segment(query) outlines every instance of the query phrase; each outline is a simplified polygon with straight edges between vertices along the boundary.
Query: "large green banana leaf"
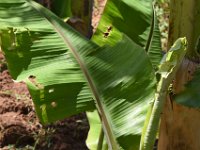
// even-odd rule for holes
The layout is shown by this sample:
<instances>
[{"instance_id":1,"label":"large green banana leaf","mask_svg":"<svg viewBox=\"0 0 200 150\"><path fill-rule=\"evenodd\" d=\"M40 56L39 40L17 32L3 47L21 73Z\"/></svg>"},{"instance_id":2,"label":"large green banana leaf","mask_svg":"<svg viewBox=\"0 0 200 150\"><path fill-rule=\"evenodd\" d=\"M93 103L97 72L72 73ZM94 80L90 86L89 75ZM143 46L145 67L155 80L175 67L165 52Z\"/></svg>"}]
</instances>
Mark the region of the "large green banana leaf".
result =
<instances>
[{"instance_id":1,"label":"large green banana leaf","mask_svg":"<svg viewBox=\"0 0 200 150\"><path fill-rule=\"evenodd\" d=\"M155 90L155 81L154 70L144 49L125 35L121 38L121 41L109 47L100 47L84 38L61 20L50 12L34 2L29 0L0 0L0 27L1 47L5 54L10 72L13 78L18 81L24 80L27 84L35 105L37 114L43 123L51 122L83 111L95 109L95 104L99 112L107 138L108 143L114 145L113 149L117 148L115 139L124 150L132 149L138 149L141 132L143 125L148 104L153 98Z\"/></svg>"},{"instance_id":2,"label":"large green banana leaf","mask_svg":"<svg viewBox=\"0 0 200 150\"><path fill-rule=\"evenodd\" d=\"M158 27L157 19L152 4L153 0L145 0L141 1L135 0L129 1L131 0L107 0L107 3L101 19L97 30L91 39L100 46L105 45L115 45L122 37L124 33L130 37L133 41L142 47L146 50L149 57L154 68L157 68L160 62L161 57L161 50L160 33ZM93 137L93 144L97 140ZM89 136L91 142L92 136ZM96 125L91 125L94 126ZM101 131L96 131L99 132Z\"/></svg>"},{"instance_id":3,"label":"large green banana leaf","mask_svg":"<svg viewBox=\"0 0 200 150\"><path fill-rule=\"evenodd\" d=\"M154 67L155 67L159 64L162 57L161 52L160 32L159 32L157 20L153 7L153 0L107 0L106 6L101 19L98 27L92 39L94 42L101 46L106 44L113 45L117 42L122 39L124 33L136 43L142 47L146 50Z\"/></svg>"},{"instance_id":4,"label":"large green banana leaf","mask_svg":"<svg viewBox=\"0 0 200 150\"><path fill-rule=\"evenodd\" d=\"M31 1L21 0L11 0L13 1L0 0L0 16L1 40L2 50L4 51L8 64L9 69L12 76L16 81L26 80L29 89L36 107L36 111L42 123L51 122L86 110L95 108L93 97L90 91L84 76L80 69L80 67L69 50L70 48L70 44L77 48L87 49L87 43L89 42L77 34L78 38L74 37L76 34L73 30L58 18L45 9L36 4ZM72 39L69 45L62 37L64 34L66 39ZM41 83L39 86L33 82ZM91 45L90 49L93 49L93 45ZM57 108L53 106L57 104Z\"/></svg>"}]
</instances>

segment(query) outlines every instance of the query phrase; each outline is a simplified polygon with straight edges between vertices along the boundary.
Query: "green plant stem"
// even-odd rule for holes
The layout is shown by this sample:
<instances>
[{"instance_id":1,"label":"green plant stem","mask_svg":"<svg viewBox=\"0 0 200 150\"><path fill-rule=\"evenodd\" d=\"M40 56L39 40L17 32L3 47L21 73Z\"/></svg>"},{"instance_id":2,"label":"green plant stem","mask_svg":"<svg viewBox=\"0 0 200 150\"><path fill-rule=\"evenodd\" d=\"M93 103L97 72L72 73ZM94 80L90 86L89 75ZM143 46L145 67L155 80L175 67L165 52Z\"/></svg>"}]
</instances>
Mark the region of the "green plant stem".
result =
<instances>
[{"instance_id":1,"label":"green plant stem","mask_svg":"<svg viewBox=\"0 0 200 150\"><path fill-rule=\"evenodd\" d=\"M154 145L159 124L159 122L163 107L166 97L168 89L168 88L170 84L174 78L178 68L183 60L186 53L187 47L187 42L186 38L180 38L176 40L176 41L169 51L166 53L161 62L158 70L156 75L159 77L155 95L153 104L151 104L148 112L146 120L144 126L141 139L140 150L152 150Z\"/></svg>"},{"instance_id":2,"label":"green plant stem","mask_svg":"<svg viewBox=\"0 0 200 150\"><path fill-rule=\"evenodd\" d=\"M99 138L97 150L102 150L104 138L104 132L102 127L100 133Z\"/></svg>"},{"instance_id":3,"label":"green plant stem","mask_svg":"<svg viewBox=\"0 0 200 150\"><path fill-rule=\"evenodd\" d=\"M145 121L142 133L141 138L140 150L142 147L144 147L144 142L146 134L144 133L148 130L147 129L150 119L151 116L154 103L154 101L150 102L150 105L148 109Z\"/></svg>"},{"instance_id":4,"label":"green plant stem","mask_svg":"<svg viewBox=\"0 0 200 150\"><path fill-rule=\"evenodd\" d=\"M165 100L167 94L167 90L169 85L171 82L171 80L166 80L166 78L161 78L161 79L158 84L157 88L157 92L155 94L155 100L153 104L154 105L151 105L147 116L147 120L145 122L145 126L143 132L141 143L140 150L152 150L155 142L156 137L159 124L159 120L161 115Z\"/></svg>"}]
</instances>

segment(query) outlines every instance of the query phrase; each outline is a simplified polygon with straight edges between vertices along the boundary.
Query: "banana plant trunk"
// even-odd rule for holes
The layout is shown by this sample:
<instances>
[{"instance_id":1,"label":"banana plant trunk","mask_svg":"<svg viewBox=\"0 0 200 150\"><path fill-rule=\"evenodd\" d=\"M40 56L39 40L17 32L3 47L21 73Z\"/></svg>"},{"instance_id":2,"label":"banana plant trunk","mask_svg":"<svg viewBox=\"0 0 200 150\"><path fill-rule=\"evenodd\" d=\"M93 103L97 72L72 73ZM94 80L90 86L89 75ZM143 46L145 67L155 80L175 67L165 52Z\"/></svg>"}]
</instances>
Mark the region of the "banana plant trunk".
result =
<instances>
[{"instance_id":1,"label":"banana plant trunk","mask_svg":"<svg viewBox=\"0 0 200 150\"><path fill-rule=\"evenodd\" d=\"M200 37L200 0L171 0L170 7L170 11L169 32L168 47L170 47L175 40L180 37L186 37L188 41L188 48L186 57L176 75L176 77L173 83L173 94L170 94L167 98L165 106L161 119L160 133L159 137L158 150L200 150L200 111L196 109L185 107L174 102L173 100L175 95L180 92L184 90L184 86L188 81L192 79L192 76L198 66L200 61L199 57L199 53L198 44Z\"/></svg>"}]
</instances>

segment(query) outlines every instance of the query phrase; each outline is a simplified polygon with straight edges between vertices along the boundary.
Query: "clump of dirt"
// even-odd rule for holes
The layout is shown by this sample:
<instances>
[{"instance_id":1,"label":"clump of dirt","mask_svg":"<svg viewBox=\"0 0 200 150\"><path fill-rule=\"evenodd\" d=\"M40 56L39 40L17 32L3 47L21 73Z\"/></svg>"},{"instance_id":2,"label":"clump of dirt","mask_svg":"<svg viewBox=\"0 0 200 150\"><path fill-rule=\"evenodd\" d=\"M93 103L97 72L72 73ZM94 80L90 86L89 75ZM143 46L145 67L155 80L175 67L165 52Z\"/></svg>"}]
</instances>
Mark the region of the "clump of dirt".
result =
<instances>
[{"instance_id":1,"label":"clump of dirt","mask_svg":"<svg viewBox=\"0 0 200 150\"><path fill-rule=\"evenodd\" d=\"M44 150L87 150L85 142L89 128L89 126L85 114L80 114L69 118L46 126L42 126L36 116L32 101L26 86L23 82L17 83L14 82L8 72L5 60L2 54L0 52L0 149L4 150L20 148L25 150L29 149Z\"/></svg>"}]
</instances>

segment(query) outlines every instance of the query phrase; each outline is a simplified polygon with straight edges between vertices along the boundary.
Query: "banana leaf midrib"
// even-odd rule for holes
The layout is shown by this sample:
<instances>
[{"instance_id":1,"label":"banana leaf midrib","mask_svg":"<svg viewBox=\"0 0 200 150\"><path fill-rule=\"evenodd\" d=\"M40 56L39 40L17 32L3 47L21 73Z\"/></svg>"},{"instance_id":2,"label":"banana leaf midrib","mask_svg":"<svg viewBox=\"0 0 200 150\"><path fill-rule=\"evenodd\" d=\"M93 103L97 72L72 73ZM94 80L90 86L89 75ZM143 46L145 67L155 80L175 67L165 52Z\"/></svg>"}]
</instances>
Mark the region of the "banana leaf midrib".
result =
<instances>
[{"instance_id":1,"label":"banana leaf midrib","mask_svg":"<svg viewBox=\"0 0 200 150\"><path fill-rule=\"evenodd\" d=\"M59 28L57 23L51 20L51 18L43 12L38 9L34 1L27 0L30 5L31 6L38 12L47 19L47 21L51 23L53 27L63 40L65 44L69 47L69 49L78 63L85 77L88 82L88 84L95 98L95 102L96 100L98 111L99 109L100 116L104 126L104 131L109 138L108 139L112 146L114 145L117 146L116 141L113 134L111 127L108 120L106 116L106 112L104 110L103 105L101 101L101 98L93 80L86 66L85 65L83 60L79 54L78 54L73 46L63 33ZM114 146L113 149L115 149Z\"/></svg>"}]
</instances>

